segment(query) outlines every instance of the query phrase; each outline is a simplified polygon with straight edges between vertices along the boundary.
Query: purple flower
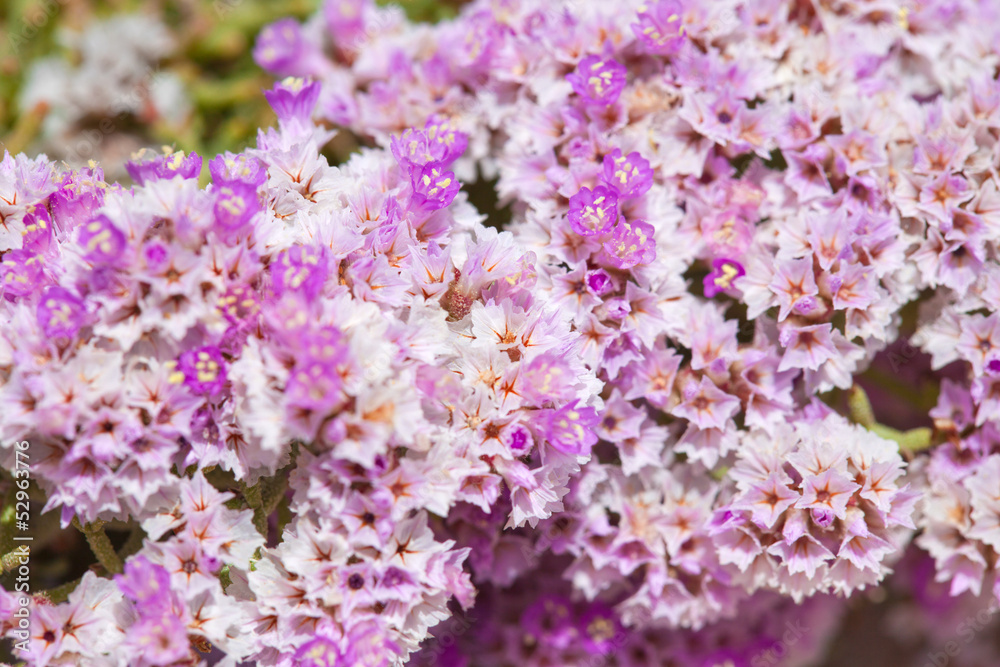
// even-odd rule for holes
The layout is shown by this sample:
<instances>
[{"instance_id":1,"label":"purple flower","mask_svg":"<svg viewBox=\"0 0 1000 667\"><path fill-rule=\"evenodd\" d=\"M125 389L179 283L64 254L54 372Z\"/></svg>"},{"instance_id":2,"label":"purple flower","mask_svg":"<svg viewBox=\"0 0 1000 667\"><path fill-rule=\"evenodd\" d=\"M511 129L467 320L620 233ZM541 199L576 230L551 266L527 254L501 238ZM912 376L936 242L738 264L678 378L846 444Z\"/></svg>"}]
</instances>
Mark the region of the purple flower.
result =
<instances>
[{"instance_id":1,"label":"purple flower","mask_svg":"<svg viewBox=\"0 0 1000 667\"><path fill-rule=\"evenodd\" d=\"M216 198L213 210L217 229L224 234L229 234L238 231L249 223L255 214L259 212L261 208L257 187L249 183L238 181L233 181L221 185L216 191Z\"/></svg>"},{"instance_id":2,"label":"purple flower","mask_svg":"<svg viewBox=\"0 0 1000 667\"><path fill-rule=\"evenodd\" d=\"M84 169L77 172L71 172L63 182L61 188L52 193L49 202L55 227L62 232L68 232L93 217L104 201L105 196L103 171L96 167L92 169Z\"/></svg>"},{"instance_id":3,"label":"purple flower","mask_svg":"<svg viewBox=\"0 0 1000 667\"><path fill-rule=\"evenodd\" d=\"M638 15L638 23L631 25L636 36L649 53L666 55L677 52L683 43L686 32L683 18L684 6L677 0L656 0L651 7L642 11Z\"/></svg>"},{"instance_id":4,"label":"purple flower","mask_svg":"<svg viewBox=\"0 0 1000 667\"><path fill-rule=\"evenodd\" d=\"M287 18L275 22L267 26L259 33L253 51L254 60L260 67L273 73L282 73L287 72L297 64L304 50L304 38L301 27L295 19Z\"/></svg>"},{"instance_id":5,"label":"purple flower","mask_svg":"<svg viewBox=\"0 0 1000 667\"><path fill-rule=\"evenodd\" d=\"M310 246L296 245L282 252L270 268L275 294L280 296L288 292L300 292L309 301L315 300L322 291L330 269L326 252L323 246Z\"/></svg>"},{"instance_id":6,"label":"purple flower","mask_svg":"<svg viewBox=\"0 0 1000 667\"><path fill-rule=\"evenodd\" d=\"M393 135L390 140L390 147L393 155L399 164L410 174L421 167L427 165L438 165L443 162L441 154L433 149L438 147L432 145L428 136L423 130L409 128L399 135Z\"/></svg>"},{"instance_id":7,"label":"purple flower","mask_svg":"<svg viewBox=\"0 0 1000 667\"><path fill-rule=\"evenodd\" d=\"M592 655L604 655L610 653L615 647L615 642L621 640L624 632L613 610L603 605L594 603L580 616L579 623L580 633L585 651Z\"/></svg>"},{"instance_id":8,"label":"purple flower","mask_svg":"<svg viewBox=\"0 0 1000 667\"><path fill-rule=\"evenodd\" d=\"M703 278L704 292L705 297L711 298L729 289L733 286L733 282L746 274L745 270L741 264L733 260L725 258L718 258L712 261L712 271Z\"/></svg>"},{"instance_id":9,"label":"purple flower","mask_svg":"<svg viewBox=\"0 0 1000 667\"><path fill-rule=\"evenodd\" d=\"M461 184L454 173L434 164L429 164L412 170L411 181L413 193L412 198L415 206L428 211L432 211L444 208L450 205L461 188Z\"/></svg>"},{"instance_id":10,"label":"purple flower","mask_svg":"<svg viewBox=\"0 0 1000 667\"><path fill-rule=\"evenodd\" d=\"M213 183L219 186L227 183L236 182L245 183L258 188L266 182L268 177L265 165L257 158L244 153L234 154L228 152L217 156L208 163Z\"/></svg>"},{"instance_id":11,"label":"purple flower","mask_svg":"<svg viewBox=\"0 0 1000 667\"><path fill-rule=\"evenodd\" d=\"M426 123L424 129L428 142L435 154L440 155L439 160L445 165L450 164L464 154L468 143L468 135L457 129L455 121L451 118L444 116L431 116Z\"/></svg>"},{"instance_id":12,"label":"purple flower","mask_svg":"<svg viewBox=\"0 0 1000 667\"><path fill-rule=\"evenodd\" d=\"M295 653L294 659L296 667L338 667L348 664L341 661L341 654L336 643L325 637L319 636L301 645Z\"/></svg>"},{"instance_id":13,"label":"purple flower","mask_svg":"<svg viewBox=\"0 0 1000 667\"><path fill-rule=\"evenodd\" d=\"M42 294L37 307L37 318L42 331L47 338L54 339L72 339L84 324L87 316L86 307L82 299L68 289L57 286L48 286Z\"/></svg>"},{"instance_id":14,"label":"purple flower","mask_svg":"<svg viewBox=\"0 0 1000 667\"><path fill-rule=\"evenodd\" d=\"M183 352L179 358L176 369L177 379L182 381L194 393L212 396L220 393L225 385L227 377L226 368L226 362L217 346L204 346Z\"/></svg>"},{"instance_id":15,"label":"purple flower","mask_svg":"<svg viewBox=\"0 0 1000 667\"><path fill-rule=\"evenodd\" d=\"M504 444L517 456L525 455L533 445L533 440L530 430L522 424L515 423L507 426L501 431L500 440Z\"/></svg>"},{"instance_id":16,"label":"purple flower","mask_svg":"<svg viewBox=\"0 0 1000 667\"><path fill-rule=\"evenodd\" d=\"M184 179L197 179L201 173L202 165L202 158L194 153L187 155L183 151L167 152L161 155L146 149L141 149L132 159L126 163L126 169L131 178L140 186L156 180L164 180L180 177Z\"/></svg>"},{"instance_id":17,"label":"purple flower","mask_svg":"<svg viewBox=\"0 0 1000 667\"><path fill-rule=\"evenodd\" d=\"M32 211L24 216L24 230L22 234L22 248L40 253L45 252L49 247L53 232L52 220L47 207L37 207Z\"/></svg>"},{"instance_id":18,"label":"purple flower","mask_svg":"<svg viewBox=\"0 0 1000 667\"><path fill-rule=\"evenodd\" d=\"M653 181L653 172L649 162L637 152L631 152L626 156L617 148L603 157L603 182L612 189L622 198L638 197L645 193L651 188Z\"/></svg>"},{"instance_id":19,"label":"purple flower","mask_svg":"<svg viewBox=\"0 0 1000 667\"><path fill-rule=\"evenodd\" d=\"M364 33L365 24L364 19L364 10L373 3L369 0L330 0L323 3L323 14L326 21L326 26L335 43L338 48L349 46L352 50L360 46Z\"/></svg>"},{"instance_id":20,"label":"purple flower","mask_svg":"<svg viewBox=\"0 0 1000 667\"><path fill-rule=\"evenodd\" d=\"M627 69L612 58L604 58L594 55L583 58L578 65L576 71L566 77L571 84L575 92L583 98L586 102L599 105L609 105L614 103L622 93L627 81Z\"/></svg>"},{"instance_id":21,"label":"purple flower","mask_svg":"<svg viewBox=\"0 0 1000 667\"><path fill-rule=\"evenodd\" d=\"M80 228L79 239L79 244L83 251L83 257L95 266L102 266L115 265L121 262L128 245L126 235L106 216L101 214L91 220Z\"/></svg>"},{"instance_id":22,"label":"purple flower","mask_svg":"<svg viewBox=\"0 0 1000 667\"><path fill-rule=\"evenodd\" d=\"M610 275L603 269L594 269L586 273L585 280L587 289L596 296L600 297L604 296L612 291L614 287L613 281Z\"/></svg>"},{"instance_id":23,"label":"purple flower","mask_svg":"<svg viewBox=\"0 0 1000 667\"><path fill-rule=\"evenodd\" d=\"M602 186L598 186L592 190L585 187L570 198L568 216L573 231L583 236L599 236L605 234L611 230L618 218L618 197L614 191Z\"/></svg>"},{"instance_id":24,"label":"purple flower","mask_svg":"<svg viewBox=\"0 0 1000 667\"><path fill-rule=\"evenodd\" d=\"M611 236L603 245L605 256L612 265L620 269L630 269L640 264L647 264L652 262L656 256L655 242L653 238L654 230L652 226L641 220L627 221L623 218L614 229Z\"/></svg>"},{"instance_id":25,"label":"purple flower","mask_svg":"<svg viewBox=\"0 0 1000 667\"><path fill-rule=\"evenodd\" d=\"M23 250L13 250L5 253L0 264L0 284L6 297L23 297L35 292L43 285L46 280L44 273L44 261L43 257L31 251Z\"/></svg>"},{"instance_id":26,"label":"purple flower","mask_svg":"<svg viewBox=\"0 0 1000 667\"><path fill-rule=\"evenodd\" d=\"M261 310L260 300L257 291L247 285L230 285L219 299L216 306L231 325L237 326L244 325L255 325Z\"/></svg>"},{"instance_id":27,"label":"purple flower","mask_svg":"<svg viewBox=\"0 0 1000 667\"><path fill-rule=\"evenodd\" d=\"M600 420L598 413L591 407L577 407L578 401L574 401L560 408L548 411L548 416L545 431L547 441L557 450L569 454L589 456L591 447L597 442L598 438L594 430Z\"/></svg>"},{"instance_id":28,"label":"purple flower","mask_svg":"<svg viewBox=\"0 0 1000 667\"><path fill-rule=\"evenodd\" d=\"M567 648L576 636L578 630L574 627L575 619L575 613L571 602L561 596L549 594L540 596L533 604L524 611L520 621L521 629L526 633L535 638L537 642L544 646L551 646L557 648Z\"/></svg>"},{"instance_id":29,"label":"purple flower","mask_svg":"<svg viewBox=\"0 0 1000 667\"><path fill-rule=\"evenodd\" d=\"M274 85L273 89L264 91L264 95L281 123L293 122L308 123L319 98L321 87L319 82L313 81L307 81L302 78L289 77Z\"/></svg>"},{"instance_id":30,"label":"purple flower","mask_svg":"<svg viewBox=\"0 0 1000 667\"><path fill-rule=\"evenodd\" d=\"M348 361L349 350L343 342L341 333L333 327L325 327L317 331L303 335L298 341L300 352L290 376L286 391L289 409L312 413L327 413L342 400L342 381L337 369L339 365Z\"/></svg>"},{"instance_id":31,"label":"purple flower","mask_svg":"<svg viewBox=\"0 0 1000 667\"><path fill-rule=\"evenodd\" d=\"M172 605L170 582L170 575L164 567L153 563L144 555L138 555L128 560L125 564L123 574L115 575L114 580L118 587L135 605L140 616L158 618L168 612Z\"/></svg>"}]
</instances>

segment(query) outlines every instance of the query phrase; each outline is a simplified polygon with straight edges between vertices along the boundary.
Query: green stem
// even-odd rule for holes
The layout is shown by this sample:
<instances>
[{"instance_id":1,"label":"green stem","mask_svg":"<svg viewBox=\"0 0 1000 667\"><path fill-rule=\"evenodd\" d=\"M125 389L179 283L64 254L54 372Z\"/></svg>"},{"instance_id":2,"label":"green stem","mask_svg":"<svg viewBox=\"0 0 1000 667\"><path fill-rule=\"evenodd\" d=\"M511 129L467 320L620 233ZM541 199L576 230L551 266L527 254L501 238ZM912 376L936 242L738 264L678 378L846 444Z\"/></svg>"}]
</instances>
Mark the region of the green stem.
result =
<instances>
[{"instance_id":1,"label":"green stem","mask_svg":"<svg viewBox=\"0 0 1000 667\"><path fill-rule=\"evenodd\" d=\"M138 525L135 525L129 535L126 541L118 552L118 554L123 560L136 553L140 550L147 533Z\"/></svg>"},{"instance_id":2,"label":"green stem","mask_svg":"<svg viewBox=\"0 0 1000 667\"><path fill-rule=\"evenodd\" d=\"M914 453L928 449L933 445L933 430L927 427L921 427L902 432L880 424L875 424L868 428L877 435L886 439L892 440L899 444L900 451Z\"/></svg>"},{"instance_id":3,"label":"green stem","mask_svg":"<svg viewBox=\"0 0 1000 667\"><path fill-rule=\"evenodd\" d=\"M21 551L19 546L18 549L9 552L0 557L0 573L5 573L14 569L22 564L21 559L30 554Z\"/></svg>"},{"instance_id":4,"label":"green stem","mask_svg":"<svg viewBox=\"0 0 1000 667\"><path fill-rule=\"evenodd\" d=\"M0 553L6 553L12 549L14 545L13 534L14 523L16 514L15 510L14 495L16 489L14 485L10 484L3 498L2 510L0 510Z\"/></svg>"},{"instance_id":5,"label":"green stem","mask_svg":"<svg viewBox=\"0 0 1000 667\"><path fill-rule=\"evenodd\" d=\"M41 594L45 596L54 604L58 604L66 601L70 595L82 581L82 577L75 580L41 592Z\"/></svg>"},{"instance_id":6,"label":"green stem","mask_svg":"<svg viewBox=\"0 0 1000 667\"><path fill-rule=\"evenodd\" d=\"M83 532L91 549L104 569L110 573L118 574L123 572L123 565L121 559L114 549L104 530L105 522L99 520L82 526L78 518L73 518L73 525Z\"/></svg>"},{"instance_id":7,"label":"green stem","mask_svg":"<svg viewBox=\"0 0 1000 667\"><path fill-rule=\"evenodd\" d=\"M877 425L874 416L873 409L865 391L860 386L855 384L851 388L848 392L847 397L847 401L851 420L858 424L870 429Z\"/></svg>"},{"instance_id":8,"label":"green stem","mask_svg":"<svg viewBox=\"0 0 1000 667\"><path fill-rule=\"evenodd\" d=\"M19 117L12 131L2 143L12 156L24 151L37 133L45 117L49 111L49 105L43 102L38 104L33 109Z\"/></svg>"}]
</instances>

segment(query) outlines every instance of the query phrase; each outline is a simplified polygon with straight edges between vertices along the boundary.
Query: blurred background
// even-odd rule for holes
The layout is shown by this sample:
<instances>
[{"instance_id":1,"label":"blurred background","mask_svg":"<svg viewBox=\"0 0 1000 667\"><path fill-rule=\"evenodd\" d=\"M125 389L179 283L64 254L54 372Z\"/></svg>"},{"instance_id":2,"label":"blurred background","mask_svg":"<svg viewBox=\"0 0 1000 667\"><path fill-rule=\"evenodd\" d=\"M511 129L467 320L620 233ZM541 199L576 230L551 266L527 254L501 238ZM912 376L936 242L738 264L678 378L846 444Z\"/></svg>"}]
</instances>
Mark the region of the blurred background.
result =
<instances>
[{"instance_id":1,"label":"blurred background","mask_svg":"<svg viewBox=\"0 0 1000 667\"><path fill-rule=\"evenodd\" d=\"M110 181L126 178L123 165L132 153L143 147L169 146L210 157L225 150L237 151L254 142L257 128L271 126L275 120L260 91L273 83L271 77L254 64L251 53L255 38L263 26L284 16L305 19L316 11L320 0L3 0L0 4L0 146L13 153L44 154L78 168L92 159L102 164ZM454 15L463 0L404 0L401 4L413 20L432 21ZM352 138L344 136L329 149L335 163L352 150Z\"/></svg>"}]
</instances>

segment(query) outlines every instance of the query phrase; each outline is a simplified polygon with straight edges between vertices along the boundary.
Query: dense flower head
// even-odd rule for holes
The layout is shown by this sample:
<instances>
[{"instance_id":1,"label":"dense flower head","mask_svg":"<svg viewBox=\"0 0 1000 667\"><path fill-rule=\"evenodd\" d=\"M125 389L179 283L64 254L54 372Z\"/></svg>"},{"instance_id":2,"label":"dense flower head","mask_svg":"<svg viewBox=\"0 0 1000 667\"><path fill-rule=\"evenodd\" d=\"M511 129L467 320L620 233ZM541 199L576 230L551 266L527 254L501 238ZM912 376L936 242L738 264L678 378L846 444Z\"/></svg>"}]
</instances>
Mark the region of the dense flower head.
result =
<instances>
[{"instance_id":1,"label":"dense flower head","mask_svg":"<svg viewBox=\"0 0 1000 667\"><path fill-rule=\"evenodd\" d=\"M745 431L770 433L801 420L813 394L851 386L855 375L898 336L900 310L923 290L937 290L950 305L917 336L939 366L964 358L977 376L968 386L978 428L989 423L992 356L984 308L996 280L975 277L994 270L984 252L998 187L976 159L975 135L996 123L987 100L990 74L975 64L992 31L961 10L948 14L947 27L969 37L968 48L929 47L945 28L927 23L931 8L872 21L863 11L801 13L789 3L773 2L764 7L708 6L665 0L620 10L568 2L545 12L483 0L433 29L442 47L422 50L417 33L369 34L370 53L404 47L418 76L390 84L413 103L403 114L380 103L369 65L333 55L326 83L366 111L348 121L352 129L384 143L399 128L442 116L456 117L469 137L467 154L486 173L498 172L500 199L515 202L514 233L538 254L541 283L584 339L582 357L606 384L598 437L615 447L629 471L663 464L659 450L674 450L708 468L733 464L749 444ZM796 481L794 511L827 534L839 527L862 491L831 473ZM857 538L843 552L835 578L820 588L845 592L856 585L851 567L881 573L872 564L897 548L886 536ZM901 52L930 54L978 72L956 88L936 70L915 73L902 64ZM445 300L456 314L468 312L462 293L450 288ZM381 11L367 4L355 13L369 25ZM474 53L444 47L457 37L476 47ZM888 98L900 87L913 93L916 104ZM413 134L412 156L431 154ZM745 308L746 319L735 320L730 304ZM784 498L779 474L773 490ZM655 430L666 418L668 435Z\"/></svg>"},{"instance_id":2,"label":"dense flower head","mask_svg":"<svg viewBox=\"0 0 1000 667\"><path fill-rule=\"evenodd\" d=\"M850 598L882 585L911 542L953 597L999 593L1000 365L1000 186L996 172L1000 103L996 74L997 8L982 2L930 2L905 9L768 0L764 2L519 2L475 0L438 25L411 25L399 10L364 0L331 0L305 25L285 18L261 31L254 58L283 80L266 94L279 119L250 149L210 160L211 186L199 188L200 156L143 155L129 166L134 188L106 184L98 168L64 172L46 160L6 156L0 166L0 372L0 443L30 439L40 449L33 475L64 523L134 519L148 536L116 580L87 575L67 605L87 603L117 645L37 647L66 662L146 650L149 665L187 660L207 642L237 660L282 665L523 664L759 664L800 613L816 625L794 659L810 660ZM373 143L334 168L323 155L337 124ZM462 186L479 178L512 217L506 226L478 213ZM873 412L861 386L893 385L890 399ZM71 607L56 605L33 622L52 625ZM447 625L479 614L455 636Z\"/></svg>"},{"instance_id":3,"label":"dense flower head","mask_svg":"<svg viewBox=\"0 0 1000 667\"><path fill-rule=\"evenodd\" d=\"M37 212L9 211L27 222L26 247L5 252L4 266L37 265L37 272L18 271L4 295L2 399L6 406L34 397L34 411L19 410L3 420L3 442L28 438L41 454L33 473L66 524L130 518L142 523L147 539L95 613L117 629L118 649L104 643L51 649L65 660L89 660L131 650L148 665L173 663L210 644L238 659L324 660L336 664L399 665L435 624L449 616L449 599L469 608L475 596L463 564L469 552L432 532L427 512L444 517L458 502L506 513L512 526L534 524L558 511L570 477L590 456L599 398L594 374L574 357L578 342L568 323L535 304L534 256L515 245L511 234L484 228L447 165L462 155L465 138L446 119L433 119L420 130L434 158L418 166L382 150L367 150L336 170L318 154L325 134L293 98L304 90L285 81L268 96L279 109L279 128L261 133L259 147L210 160L213 184L202 190L181 157L175 179L167 156L136 166L136 185L127 191L71 171L32 187L15 180L19 200ZM50 226L38 208L60 192L56 179L99 192L85 221ZM229 495L215 489L220 472L234 480L252 509L227 509ZM270 529L265 519L282 502L292 517L265 549ZM272 630L251 637L233 629L270 616L282 619ZM296 630L299 611L321 631L311 647ZM286 594L305 586L310 592L292 617ZM100 595L103 579L85 579L81 595ZM11 172L37 166L9 155L4 163ZM529 382L529 376L546 377L543 391ZM291 493L268 486L290 482Z\"/></svg>"}]
</instances>

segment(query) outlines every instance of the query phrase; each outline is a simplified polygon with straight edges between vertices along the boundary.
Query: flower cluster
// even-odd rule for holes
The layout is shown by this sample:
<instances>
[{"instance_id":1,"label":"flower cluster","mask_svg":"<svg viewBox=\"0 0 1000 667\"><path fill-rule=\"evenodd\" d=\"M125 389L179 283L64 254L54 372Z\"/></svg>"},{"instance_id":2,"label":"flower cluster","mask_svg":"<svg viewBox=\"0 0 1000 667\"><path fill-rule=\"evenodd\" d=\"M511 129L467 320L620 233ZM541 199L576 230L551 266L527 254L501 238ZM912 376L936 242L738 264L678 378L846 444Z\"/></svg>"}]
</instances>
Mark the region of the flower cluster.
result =
<instances>
[{"instance_id":1,"label":"flower cluster","mask_svg":"<svg viewBox=\"0 0 1000 667\"><path fill-rule=\"evenodd\" d=\"M468 150L455 173L496 175L499 199L512 207L515 238L538 255L541 289L582 337L582 359L603 383L595 455L574 483L581 510L569 509L553 518L574 526L561 542L543 546L577 558L564 575L588 598L629 586L648 614L695 626L734 609L737 589L771 588L799 598L819 590L845 593L878 582L912 531L918 490L941 472L933 465L906 478L897 446L827 414L814 397L851 386L873 359L899 337L906 306L931 289L939 307L923 316L916 340L940 366L962 357L975 373L966 390L977 433L951 428L969 466L994 453L993 425L1000 417L990 401L994 360L990 348L995 293L997 86L991 49L997 30L985 20L997 11L975 2L922 3L916 8L804 6L780 0L755 5L664 0L626 8L587 3L472 2L456 19L431 27L406 25L395 11L361 0L329 4L292 39L299 54L290 64L257 58L269 71L312 75L323 83L319 114L387 146L406 128L447 118L468 135ZM472 559L477 578L506 582L529 566L501 556L518 535L500 534L495 520L470 513L450 526L495 552ZM974 579L982 579L997 559L967 521L963 530L976 544L958 549L977 553ZM979 532L996 537L985 497L976 504ZM697 576L678 600L665 585ZM943 565L942 576L951 580L959 564ZM646 584L628 577L642 564ZM653 590L650 577L659 568L665 573ZM942 445L933 456L953 458Z\"/></svg>"},{"instance_id":2,"label":"flower cluster","mask_svg":"<svg viewBox=\"0 0 1000 667\"><path fill-rule=\"evenodd\" d=\"M46 160L6 155L0 166L0 442L32 441L36 480L65 526L119 519L140 525L147 539L114 581L92 576L36 622L91 614L116 642L76 646L46 624L31 639L38 663L61 657L99 665L141 648L149 665L199 661L192 648L273 665L402 665L410 658L444 664L580 664L590 655L620 665L760 663L791 649L785 621L808 617L813 635L795 640L803 662L820 650L844 599L881 584L914 535L953 594L995 592L1000 548L1000 290L998 7L974 0L931 0L897 10L889 4L659 0L621 5L582 1L474 0L453 21L418 26L368 0L330 0L305 26L286 18L263 29L253 52L259 65L285 78L264 94L279 119L250 149L209 160L210 185L201 188L202 157L178 151L138 153L127 167L133 187L106 183L99 167L62 171ZM940 389L925 428L904 433L876 423L857 388L908 334L938 370ZM489 179L513 218L504 230L486 226L461 186ZM334 167L322 155L336 124L378 143ZM441 621L475 617L458 635ZM9 625L11 603L0 597L0 625ZM767 618L748 628L738 615Z\"/></svg>"},{"instance_id":3,"label":"flower cluster","mask_svg":"<svg viewBox=\"0 0 1000 667\"><path fill-rule=\"evenodd\" d=\"M38 457L34 472L52 508L61 508L63 523L118 519L143 522L151 556L127 566L123 595L135 601L135 580L157 581L180 558L187 590L170 581L175 598L137 608L138 620L164 634L123 628L125 649L155 639L159 650L149 664L167 664L188 653L188 637L197 637L234 656L291 660L309 631L323 635L337 655L406 656L441 618L452 595L467 607L475 597L461 566L467 553L432 535L425 512L444 516L458 500L489 509L506 493L511 525L533 524L559 510L570 478L590 456L599 384L582 362L569 324L537 299L535 257L517 249L510 234L484 228L448 167L462 151L463 136L441 123L429 123L399 139L422 144L422 151L366 151L338 169L318 154L330 134L310 122L320 85L289 79L268 92L280 126L261 133L257 148L211 160L212 185L200 189L201 156L142 152L127 166L135 187L108 185L97 168L62 173L47 161L5 156L2 166L10 203L4 214L2 366L3 442L30 440ZM212 514L225 501L195 470L222 470L243 487L258 486L296 458L289 502L293 516L277 546L249 559L264 541L247 518L238 525ZM223 634L192 633L188 610L211 606L227 618L232 595L250 605L249 617L281 619L269 632L235 633L239 646L228 647L229 625L211 626ZM204 516L171 512L172 502L187 493ZM226 566L237 592L224 596L217 575ZM172 530L171 550L157 538Z\"/></svg>"}]
</instances>

